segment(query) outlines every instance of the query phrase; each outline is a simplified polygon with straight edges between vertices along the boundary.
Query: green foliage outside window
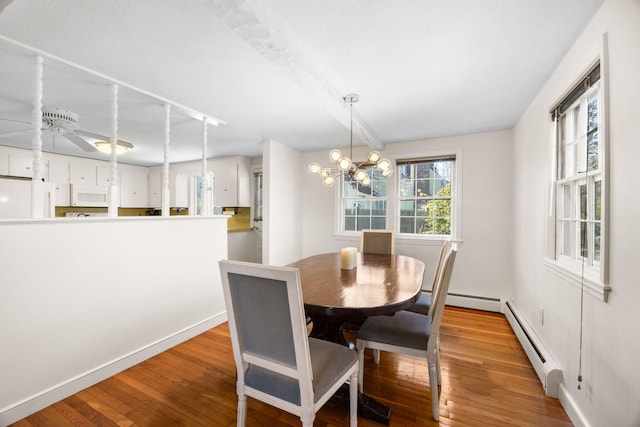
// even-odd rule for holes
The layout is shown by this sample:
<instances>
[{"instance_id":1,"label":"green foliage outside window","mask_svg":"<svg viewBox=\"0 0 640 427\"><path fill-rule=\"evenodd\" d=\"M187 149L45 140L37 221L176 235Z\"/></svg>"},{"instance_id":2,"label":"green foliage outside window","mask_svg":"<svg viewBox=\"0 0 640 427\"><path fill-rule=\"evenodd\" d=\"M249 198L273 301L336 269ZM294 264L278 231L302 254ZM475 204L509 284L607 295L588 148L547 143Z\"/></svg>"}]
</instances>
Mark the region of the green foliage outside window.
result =
<instances>
[{"instance_id":1,"label":"green foliage outside window","mask_svg":"<svg viewBox=\"0 0 640 427\"><path fill-rule=\"evenodd\" d=\"M451 235L451 184L449 183L439 190L436 194L436 198L429 200L426 204L419 208L419 215L425 217L419 227L419 234Z\"/></svg>"}]
</instances>

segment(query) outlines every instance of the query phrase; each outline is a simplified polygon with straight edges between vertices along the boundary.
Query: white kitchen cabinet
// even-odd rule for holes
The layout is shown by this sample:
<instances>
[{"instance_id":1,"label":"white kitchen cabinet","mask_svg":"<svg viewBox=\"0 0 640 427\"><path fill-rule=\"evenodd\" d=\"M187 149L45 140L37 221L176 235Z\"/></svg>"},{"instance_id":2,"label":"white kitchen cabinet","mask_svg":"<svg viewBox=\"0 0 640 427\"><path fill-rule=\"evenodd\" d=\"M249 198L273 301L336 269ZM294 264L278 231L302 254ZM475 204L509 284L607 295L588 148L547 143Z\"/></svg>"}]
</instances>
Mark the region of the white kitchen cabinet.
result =
<instances>
[{"instance_id":1,"label":"white kitchen cabinet","mask_svg":"<svg viewBox=\"0 0 640 427\"><path fill-rule=\"evenodd\" d=\"M214 192L214 202L215 206L230 207L250 206L250 159L239 156L225 158L213 159L209 161L210 170L215 173Z\"/></svg>"},{"instance_id":2,"label":"white kitchen cabinet","mask_svg":"<svg viewBox=\"0 0 640 427\"><path fill-rule=\"evenodd\" d=\"M131 208L135 207L139 208L144 207L149 207L149 196L148 169L145 167L128 167L121 170L120 195L120 206Z\"/></svg>"},{"instance_id":3,"label":"white kitchen cabinet","mask_svg":"<svg viewBox=\"0 0 640 427\"><path fill-rule=\"evenodd\" d=\"M97 166L96 170L97 184L98 185L109 186L111 183L111 167L110 165L108 166Z\"/></svg>"},{"instance_id":4,"label":"white kitchen cabinet","mask_svg":"<svg viewBox=\"0 0 640 427\"><path fill-rule=\"evenodd\" d=\"M49 182L54 183L55 193L55 206L70 206L70 197L69 174L69 162L65 160L57 160L49 160Z\"/></svg>"},{"instance_id":5,"label":"white kitchen cabinet","mask_svg":"<svg viewBox=\"0 0 640 427\"><path fill-rule=\"evenodd\" d=\"M74 161L70 161L69 174L69 179L70 183L75 184L79 184L93 186L97 185L97 165L93 163L80 161Z\"/></svg>"},{"instance_id":6,"label":"white kitchen cabinet","mask_svg":"<svg viewBox=\"0 0 640 427\"><path fill-rule=\"evenodd\" d=\"M162 169L154 167L149 169L149 175L148 179L149 185L149 207L158 208L162 208Z\"/></svg>"},{"instance_id":7,"label":"white kitchen cabinet","mask_svg":"<svg viewBox=\"0 0 640 427\"><path fill-rule=\"evenodd\" d=\"M174 184L170 192L170 207L185 208L189 207L190 183L190 175L184 174L177 174L173 180Z\"/></svg>"},{"instance_id":8,"label":"white kitchen cabinet","mask_svg":"<svg viewBox=\"0 0 640 427\"><path fill-rule=\"evenodd\" d=\"M33 178L33 156L19 155L9 155L8 161L9 165L9 171L8 175L18 177ZM48 162L44 159L42 159L42 177L46 182L48 179Z\"/></svg>"},{"instance_id":9,"label":"white kitchen cabinet","mask_svg":"<svg viewBox=\"0 0 640 427\"><path fill-rule=\"evenodd\" d=\"M1 152L0 153L0 175L5 175L3 176L9 175L9 158L8 154Z\"/></svg>"}]
</instances>

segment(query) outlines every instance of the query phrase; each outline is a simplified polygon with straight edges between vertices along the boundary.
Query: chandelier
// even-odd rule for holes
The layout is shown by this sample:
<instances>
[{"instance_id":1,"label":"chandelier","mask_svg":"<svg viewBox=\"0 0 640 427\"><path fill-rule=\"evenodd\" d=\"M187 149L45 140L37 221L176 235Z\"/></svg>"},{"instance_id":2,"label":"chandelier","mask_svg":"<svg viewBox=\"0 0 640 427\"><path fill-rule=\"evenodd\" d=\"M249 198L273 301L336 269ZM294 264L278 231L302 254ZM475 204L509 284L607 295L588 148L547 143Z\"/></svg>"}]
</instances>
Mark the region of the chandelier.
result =
<instances>
[{"instance_id":1,"label":"chandelier","mask_svg":"<svg viewBox=\"0 0 640 427\"><path fill-rule=\"evenodd\" d=\"M324 168L316 162L309 163L308 172L311 174L319 174L324 185L330 187L334 185L337 178L343 173L353 178L359 183L368 187L371 183L371 179L366 169L369 168L377 168L382 176L387 177L393 173L391 162L387 159L381 159L381 154L377 151L370 151L367 161L359 163L353 163L353 104L359 100L359 95L355 94L350 94L343 97L345 103L349 103L350 109L350 151L349 156L344 155L340 150L336 149L331 150L329 154L329 159L336 165L331 168Z\"/></svg>"}]
</instances>

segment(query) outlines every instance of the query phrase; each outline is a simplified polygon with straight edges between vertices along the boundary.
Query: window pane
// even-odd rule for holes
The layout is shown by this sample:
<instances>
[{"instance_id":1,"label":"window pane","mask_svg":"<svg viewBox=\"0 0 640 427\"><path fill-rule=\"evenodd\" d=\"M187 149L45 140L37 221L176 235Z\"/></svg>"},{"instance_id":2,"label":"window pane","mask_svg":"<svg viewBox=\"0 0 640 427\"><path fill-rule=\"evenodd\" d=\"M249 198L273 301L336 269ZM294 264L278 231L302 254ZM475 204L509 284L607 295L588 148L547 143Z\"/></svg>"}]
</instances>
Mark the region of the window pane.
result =
<instances>
[{"instance_id":1,"label":"window pane","mask_svg":"<svg viewBox=\"0 0 640 427\"><path fill-rule=\"evenodd\" d=\"M345 208L344 215L346 216L351 215L355 215L356 213L357 201L354 199L346 199L344 203Z\"/></svg>"},{"instance_id":2,"label":"window pane","mask_svg":"<svg viewBox=\"0 0 640 427\"><path fill-rule=\"evenodd\" d=\"M416 215L419 216L427 216L431 215L430 211L429 210L429 201L426 199L419 199L415 202L417 203Z\"/></svg>"},{"instance_id":3,"label":"window pane","mask_svg":"<svg viewBox=\"0 0 640 427\"><path fill-rule=\"evenodd\" d=\"M344 186L343 195L346 197L357 197L357 189L356 182L350 178L346 178L342 181L344 182Z\"/></svg>"},{"instance_id":4,"label":"window pane","mask_svg":"<svg viewBox=\"0 0 640 427\"><path fill-rule=\"evenodd\" d=\"M563 201L562 212L561 217L565 219L572 218L571 201L572 200L571 195L571 188L569 185L565 185L561 188L563 188Z\"/></svg>"},{"instance_id":5,"label":"window pane","mask_svg":"<svg viewBox=\"0 0 640 427\"><path fill-rule=\"evenodd\" d=\"M401 218L400 221L400 233L411 233L411 234L415 233L415 221L413 217L409 217L411 218Z\"/></svg>"},{"instance_id":6,"label":"window pane","mask_svg":"<svg viewBox=\"0 0 640 427\"><path fill-rule=\"evenodd\" d=\"M571 251L572 243L571 234L572 227L570 222L563 221L561 222L562 236L562 254L567 256L571 256Z\"/></svg>"},{"instance_id":7,"label":"window pane","mask_svg":"<svg viewBox=\"0 0 640 427\"><path fill-rule=\"evenodd\" d=\"M601 181L596 181L594 184L594 219L597 220L601 220Z\"/></svg>"},{"instance_id":8,"label":"window pane","mask_svg":"<svg viewBox=\"0 0 640 427\"><path fill-rule=\"evenodd\" d=\"M598 131L596 130L587 135L587 166L589 171L596 170L599 168L599 164L598 160L599 152Z\"/></svg>"},{"instance_id":9,"label":"window pane","mask_svg":"<svg viewBox=\"0 0 640 427\"><path fill-rule=\"evenodd\" d=\"M429 180L417 180L416 183L416 196L419 197L427 197L432 195L432 194L429 189Z\"/></svg>"},{"instance_id":10,"label":"window pane","mask_svg":"<svg viewBox=\"0 0 640 427\"><path fill-rule=\"evenodd\" d=\"M372 217L371 220L371 229L377 229L382 230L386 229L386 217Z\"/></svg>"},{"instance_id":11,"label":"window pane","mask_svg":"<svg viewBox=\"0 0 640 427\"><path fill-rule=\"evenodd\" d=\"M357 231L361 231L363 229L371 229L371 218L368 216L358 216L357 219Z\"/></svg>"},{"instance_id":12,"label":"window pane","mask_svg":"<svg viewBox=\"0 0 640 427\"><path fill-rule=\"evenodd\" d=\"M371 186L372 190L372 194L370 194L374 197L386 197L387 195L387 183L386 178L382 180L378 179L373 180Z\"/></svg>"},{"instance_id":13,"label":"window pane","mask_svg":"<svg viewBox=\"0 0 640 427\"><path fill-rule=\"evenodd\" d=\"M596 223L594 229L594 260L599 262L600 261L601 235L601 225L598 223Z\"/></svg>"},{"instance_id":14,"label":"window pane","mask_svg":"<svg viewBox=\"0 0 640 427\"><path fill-rule=\"evenodd\" d=\"M415 214L415 201L411 200L401 200L400 203L400 216L414 216Z\"/></svg>"},{"instance_id":15,"label":"window pane","mask_svg":"<svg viewBox=\"0 0 640 427\"><path fill-rule=\"evenodd\" d=\"M580 195L580 219L584 220L587 219L587 188L585 184L581 184L579 187Z\"/></svg>"},{"instance_id":16,"label":"window pane","mask_svg":"<svg viewBox=\"0 0 640 427\"><path fill-rule=\"evenodd\" d=\"M433 167L432 163L423 163L414 165L415 167L415 174L417 179L423 179L428 178L431 176L432 172L432 167Z\"/></svg>"},{"instance_id":17,"label":"window pane","mask_svg":"<svg viewBox=\"0 0 640 427\"><path fill-rule=\"evenodd\" d=\"M598 128L599 111L598 102L598 98L594 98L589 102L588 109L588 118L587 131L590 131L594 129Z\"/></svg>"},{"instance_id":18,"label":"window pane","mask_svg":"<svg viewBox=\"0 0 640 427\"><path fill-rule=\"evenodd\" d=\"M347 216L349 217L345 217L344 223L344 227L345 231L354 231L356 230L355 225L355 217L351 216Z\"/></svg>"},{"instance_id":19,"label":"window pane","mask_svg":"<svg viewBox=\"0 0 640 427\"><path fill-rule=\"evenodd\" d=\"M373 200L372 203L372 215L381 216L387 215L386 214L386 201L384 200Z\"/></svg>"},{"instance_id":20,"label":"window pane","mask_svg":"<svg viewBox=\"0 0 640 427\"><path fill-rule=\"evenodd\" d=\"M414 190L414 182L413 180L401 179L400 182L399 187L400 193L400 197L412 197L415 195Z\"/></svg>"},{"instance_id":21,"label":"window pane","mask_svg":"<svg viewBox=\"0 0 640 427\"><path fill-rule=\"evenodd\" d=\"M585 222L580 222L580 240L581 256L584 257L588 257L587 238L587 223Z\"/></svg>"}]
</instances>

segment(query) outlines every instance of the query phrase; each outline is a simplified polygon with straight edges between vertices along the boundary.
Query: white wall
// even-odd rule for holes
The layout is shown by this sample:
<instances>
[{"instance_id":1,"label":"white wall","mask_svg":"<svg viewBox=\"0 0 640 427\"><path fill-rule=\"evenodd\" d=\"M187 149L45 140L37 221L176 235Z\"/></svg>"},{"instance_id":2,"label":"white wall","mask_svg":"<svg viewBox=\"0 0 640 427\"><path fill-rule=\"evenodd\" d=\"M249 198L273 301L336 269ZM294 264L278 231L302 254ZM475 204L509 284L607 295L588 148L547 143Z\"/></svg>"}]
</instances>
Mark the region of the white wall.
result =
<instances>
[{"instance_id":1,"label":"white wall","mask_svg":"<svg viewBox=\"0 0 640 427\"><path fill-rule=\"evenodd\" d=\"M48 221L26 220L0 221L0 365L0 425L7 425L225 321L226 314L217 261L227 257L226 217L122 217L112 219L92 218L82 219L62 218Z\"/></svg>"},{"instance_id":2,"label":"white wall","mask_svg":"<svg viewBox=\"0 0 640 427\"><path fill-rule=\"evenodd\" d=\"M509 298L513 280L512 235L512 154L512 134L509 130L413 142L387 144L381 155L391 160L411 158L436 153L457 152L461 167L461 231L460 236L463 241L457 259L450 292L505 300ZM344 246L360 246L359 235L351 237L337 235L336 196L338 188L325 188L319 177L305 173L302 178L304 190L302 197L303 233L303 253L305 257L320 253L335 251ZM396 253L419 258L425 262L426 268L423 288L431 289L433 269L438 257L440 242L426 241L418 242L397 237ZM303 167L314 160L328 167L328 152L314 152L303 155ZM359 147L353 151L356 160L365 158L369 150L365 147ZM390 200L396 192L395 185L390 185ZM397 183L397 176L394 172L389 182Z\"/></svg>"},{"instance_id":3,"label":"white wall","mask_svg":"<svg viewBox=\"0 0 640 427\"><path fill-rule=\"evenodd\" d=\"M280 266L294 262L302 257L302 233L301 200L303 189L301 178L302 173L301 160L301 153L291 148L274 141L264 141L263 150L263 263Z\"/></svg>"},{"instance_id":4,"label":"white wall","mask_svg":"<svg viewBox=\"0 0 640 427\"><path fill-rule=\"evenodd\" d=\"M640 110L640 2L636 0L607 0L521 118L514 131L515 153L515 302L561 366L564 375L560 398L576 425L605 426L640 426L640 370L638 366L640 351L639 333L640 265L638 261L640 234L637 222L640 217L640 203L636 177L640 148L638 141ZM584 337L582 366L583 382L581 390L577 389L579 353L580 304L580 289L546 270L544 264L546 227L548 215L548 180L551 164L549 143L551 130L548 112L554 104L600 53L602 35L608 32L610 90L609 95L610 117L610 283L612 290L608 304L586 293L584 305ZM540 304L545 310L544 326L538 322L537 310Z\"/></svg>"}]
</instances>

